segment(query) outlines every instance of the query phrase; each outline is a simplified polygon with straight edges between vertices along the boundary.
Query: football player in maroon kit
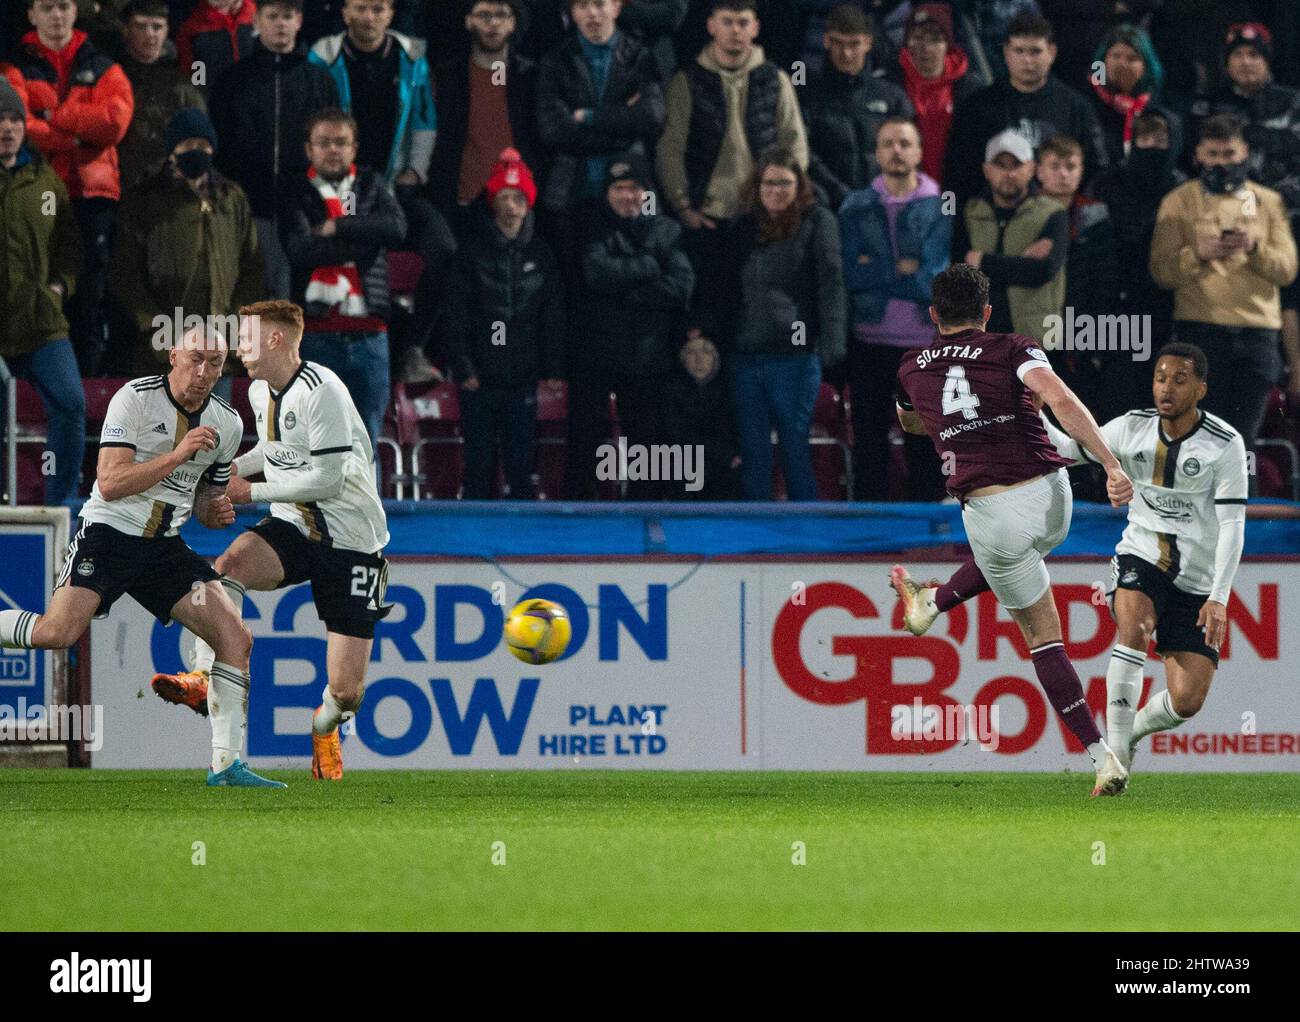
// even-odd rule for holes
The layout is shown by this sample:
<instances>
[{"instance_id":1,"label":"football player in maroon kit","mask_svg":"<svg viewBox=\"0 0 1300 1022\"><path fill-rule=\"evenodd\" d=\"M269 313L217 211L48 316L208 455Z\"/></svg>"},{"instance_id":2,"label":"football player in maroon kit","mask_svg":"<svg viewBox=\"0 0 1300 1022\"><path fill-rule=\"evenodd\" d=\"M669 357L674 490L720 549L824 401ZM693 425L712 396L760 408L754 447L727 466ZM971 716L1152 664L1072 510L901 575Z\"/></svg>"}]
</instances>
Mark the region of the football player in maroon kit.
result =
<instances>
[{"instance_id":1,"label":"football player in maroon kit","mask_svg":"<svg viewBox=\"0 0 1300 1022\"><path fill-rule=\"evenodd\" d=\"M967 539L973 554L946 584L919 585L899 566L891 571L891 582L903 603L906 628L923 635L938 614L990 588L1021 628L1041 686L1067 727L1085 746L1097 772L1093 796L1121 794L1127 785L1127 771L1105 742L1087 704L1079 677L1064 651L1061 627L1043 558L1067 536L1071 520L1072 496L1063 458L1048 437L1035 405L1035 395L1052 410L1065 430L1107 471L1107 494L1116 508L1130 501L1134 488L1088 410L1056 375L1036 340L1022 335L985 333L990 314L988 277L972 266L957 263L934 278L930 315L939 332L930 346L905 353L898 374L898 417L905 431L929 435L942 461L949 494L960 500Z\"/></svg>"}]
</instances>

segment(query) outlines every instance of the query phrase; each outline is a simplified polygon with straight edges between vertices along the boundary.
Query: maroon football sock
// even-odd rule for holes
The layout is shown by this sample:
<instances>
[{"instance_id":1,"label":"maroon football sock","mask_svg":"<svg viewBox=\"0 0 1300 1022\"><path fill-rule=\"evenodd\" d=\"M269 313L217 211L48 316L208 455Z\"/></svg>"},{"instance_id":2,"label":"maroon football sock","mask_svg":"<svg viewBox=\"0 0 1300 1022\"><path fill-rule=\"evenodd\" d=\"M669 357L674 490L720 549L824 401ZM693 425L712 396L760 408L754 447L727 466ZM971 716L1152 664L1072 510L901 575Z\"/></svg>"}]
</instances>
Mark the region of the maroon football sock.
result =
<instances>
[{"instance_id":1,"label":"maroon football sock","mask_svg":"<svg viewBox=\"0 0 1300 1022\"><path fill-rule=\"evenodd\" d=\"M941 612L946 612L961 603L991 588L973 558L964 562L947 582L939 586L935 594L935 604Z\"/></svg>"},{"instance_id":2,"label":"maroon football sock","mask_svg":"<svg viewBox=\"0 0 1300 1022\"><path fill-rule=\"evenodd\" d=\"M1066 725L1085 747L1101 740L1101 734L1085 698L1081 682L1060 641L1056 641L1039 647L1030 651L1038 679L1050 702Z\"/></svg>"}]
</instances>

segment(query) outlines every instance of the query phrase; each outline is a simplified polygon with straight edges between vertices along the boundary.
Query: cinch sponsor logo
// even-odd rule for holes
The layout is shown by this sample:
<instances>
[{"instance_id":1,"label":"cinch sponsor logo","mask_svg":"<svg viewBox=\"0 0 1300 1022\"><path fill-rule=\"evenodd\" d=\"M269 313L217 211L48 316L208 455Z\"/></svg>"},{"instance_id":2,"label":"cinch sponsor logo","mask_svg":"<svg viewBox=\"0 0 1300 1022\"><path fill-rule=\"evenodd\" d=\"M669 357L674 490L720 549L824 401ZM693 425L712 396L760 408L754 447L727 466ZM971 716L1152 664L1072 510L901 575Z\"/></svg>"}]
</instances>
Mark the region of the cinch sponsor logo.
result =
<instances>
[{"instance_id":1,"label":"cinch sponsor logo","mask_svg":"<svg viewBox=\"0 0 1300 1022\"><path fill-rule=\"evenodd\" d=\"M944 614L931 633L919 638L901 633L901 606L894 605L892 619L884 618L871 599L855 587L839 582L822 582L806 587L802 603L785 602L772 627L771 656L783 683L799 698L833 708L863 701L866 715L865 753L869 755L928 755L957 746L962 739L945 735L918 741L895 726L899 708L920 705L929 713L965 715L964 705L950 694L964 665L999 660L999 643L1007 642L1026 665L1026 676L1003 674L980 686L969 706L990 714L999 754L1014 755L1034 748L1047 732L1049 717L1056 721L1066 751L1083 752L1081 745L1050 708L1033 676L1028 650L1019 629L989 592ZM1056 584L1053 592L1061 619L1065 652L1075 663L1103 657L1114 644L1117 629L1106 608L1093 602L1094 589L1083 584ZM1246 594L1254 608L1247 607L1235 590L1227 605L1228 629L1221 650L1221 660L1229 660L1236 631L1264 661L1279 659L1279 607L1277 583L1260 583ZM828 677L809 666L803 650L822 646L851 665L842 677ZM1104 666L1100 673L1084 678L1086 703L1099 721L1104 721L1106 695ZM1000 699L1019 702L1011 718L1025 721L1018 734L999 733L991 713ZM837 621L842 628L846 614L859 622L857 631L827 634ZM860 623L870 621L878 634L864 634ZM1144 699L1154 676L1144 678Z\"/></svg>"},{"instance_id":2,"label":"cinch sponsor logo","mask_svg":"<svg viewBox=\"0 0 1300 1022\"><path fill-rule=\"evenodd\" d=\"M134 1002L142 1003L151 1000L151 959L82 959L76 951L67 959L55 959L50 966L51 971L50 990L55 993L130 993Z\"/></svg>"},{"instance_id":3,"label":"cinch sponsor logo","mask_svg":"<svg viewBox=\"0 0 1300 1022\"><path fill-rule=\"evenodd\" d=\"M600 584L582 593L556 582L534 586L505 604L489 587L466 584L435 585L431 594L410 586L389 584L385 598L397 606L389 617L376 623L371 664L386 663L387 674L374 672L367 681L365 698L355 719L355 738L372 751L387 757L407 756L431 739L436 722L453 756L468 756L476 751L483 731L498 755L518 756L541 683L540 676L493 677L476 674L466 696L467 671L444 667L438 674L427 665L468 665L497 653L508 607L521 600L541 597L563 605L571 621L572 639L562 661L593 645L599 662L616 662L635 656L651 662L668 660L668 585L655 583L631 592L616 584ZM289 708L315 709L326 681L325 644L313 607L310 586L302 585L267 596L276 600L268 625L252 600L245 601L244 616L255 632L250 669L255 682L250 693L248 744L249 756L310 756L309 732L285 733L276 729L277 712ZM154 624L150 646L155 672L183 671L179 631ZM623 743L637 754L662 752L661 741L629 738ZM397 732L381 727L395 708L405 712ZM407 667L399 677L391 674L395 658Z\"/></svg>"}]
</instances>

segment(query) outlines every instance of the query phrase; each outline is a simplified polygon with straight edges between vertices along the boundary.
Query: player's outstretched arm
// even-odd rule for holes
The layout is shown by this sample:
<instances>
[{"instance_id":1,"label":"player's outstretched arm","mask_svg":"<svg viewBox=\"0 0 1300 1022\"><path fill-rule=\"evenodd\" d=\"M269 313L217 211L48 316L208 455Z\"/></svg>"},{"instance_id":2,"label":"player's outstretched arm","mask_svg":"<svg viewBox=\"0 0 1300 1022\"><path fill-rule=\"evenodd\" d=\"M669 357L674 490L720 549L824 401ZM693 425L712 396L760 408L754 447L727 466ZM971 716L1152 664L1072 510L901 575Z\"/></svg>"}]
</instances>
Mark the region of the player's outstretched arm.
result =
<instances>
[{"instance_id":1,"label":"player's outstretched arm","mask_svg":"<svg viewBox=\"0 0 1300 1022\"><path fill-rule=\"evenodd\" d=\"M1049 439L1060 455L1071 460L1076 464L1086 463L1086 459L1081 450L1078 442L1054 425L1046 414L1042 413L1040 408L1040 418L1048 435Z\"/></svg>"},{"instance_id":2,"label":"player's outstretched arm","mask_svg":"<svg viewBox=\"0 0 1300 1022\"><path fill-rule=\"evenodd\" d=\"M1023 381L1032 392L1039 395L1056 416L1066 431L1107 473L1107 489L1112 505L1118 507L1128 503L1133 494L1133 488L1118 459L1110 449L1095 419L1079 399L1051 369L1046 367L1036 367L1024 372Z\"/></svg>"},{"instance_id":3,"label":"player's outstretched arm","mask_svg":"<svg viewBox=\"0 0 1300 1022\"><path fill-rule=\"evenodd\" d=\"M217 432L208 426L200 426L189 431L175 449L144 462L134 463L135 450L133 446L101 446L97 462L96 481L103 499L110 501L142 493L158 483L200 450L215 450L217 443Z\"/></svg>"},{"instance_id":4,"label":"player's outstretched arm","mask_svg":"<svg viewBox=\"0 0 1300 1022\"><path fill-rule=\"evenodd\" d=\"M261 482L250 485L250 500L255 503L268 502L307 503L335 498L341 493L344 485L344 453L336 451L325 453L314 453L308 468L301 472L296 473L292 482Z\"/></svg>"}]
</instances>

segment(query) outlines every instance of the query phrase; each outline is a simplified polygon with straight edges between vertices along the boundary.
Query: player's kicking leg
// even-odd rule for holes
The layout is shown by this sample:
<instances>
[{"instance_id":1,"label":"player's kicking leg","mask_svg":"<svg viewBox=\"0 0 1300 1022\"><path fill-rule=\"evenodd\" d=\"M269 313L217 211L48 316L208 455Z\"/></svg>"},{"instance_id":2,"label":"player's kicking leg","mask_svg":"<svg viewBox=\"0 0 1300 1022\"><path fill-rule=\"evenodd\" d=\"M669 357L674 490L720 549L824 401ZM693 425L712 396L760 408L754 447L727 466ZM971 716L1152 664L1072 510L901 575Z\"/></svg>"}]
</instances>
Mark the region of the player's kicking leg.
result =
<instances>
[{"instance_id":1,"label":"player's kicking leg","mask_svg":"<svg viewBox=\"0 0 1300 1022\"><path fill-rule=\"evenodd\" d=\"M926 632L940 613L944 613L963 602L990 588L974 558L966 560L945 584L933 579L923 584L914 581L904 567L896 565L890 572L890 582L902 604L904 628L918 637Z\"/></svg>"},{"instance_id":2,"label":"player's kicking leg","mask_svg":"<svg viewBox=\"0 0 1300 1022\"><path fill-rule=\"evenodd\" d=\"M208 709L212 731L212 760L207 779L208 786L227 786L285 788L286 784L261 777L249 769L240 757L247 728L247 709L249 686L249 658L253 639L219 579L213 580L177 601L170 615L191 631L213 651L207 694Z\"/></svg>"},{"instance_id":3,"label":"player's kicking leg","mask_svg":"<svg viewBox=\"0 0 1300 1022\"><path fill-rule=\"evenodd\" d=\"M928 627L933 617L985 589L991 589L1019 626L1031 654L1038 680L1058 716L1085 747L1097 773L1093 795L1118 795L1126 788L1128 772L1103 739L1086 702L1081 681L1065 653L1060 622L1044 559L1068 534L1072 511L1068 480L1062 471L1019 488L968 500L963 509L963 520L974 558L961 566L947 585L935 587L928 605L913 614L913 624ZM904 603L905 621L908 610L908 594L915 585L897 568L890 578ZM913 607L922 602L913 594Z\"/></svg>"}]
</instances>

